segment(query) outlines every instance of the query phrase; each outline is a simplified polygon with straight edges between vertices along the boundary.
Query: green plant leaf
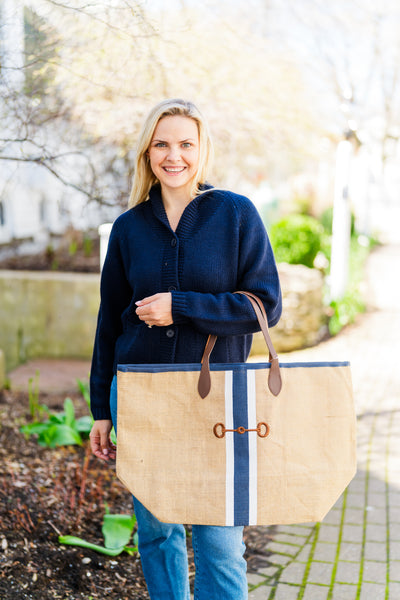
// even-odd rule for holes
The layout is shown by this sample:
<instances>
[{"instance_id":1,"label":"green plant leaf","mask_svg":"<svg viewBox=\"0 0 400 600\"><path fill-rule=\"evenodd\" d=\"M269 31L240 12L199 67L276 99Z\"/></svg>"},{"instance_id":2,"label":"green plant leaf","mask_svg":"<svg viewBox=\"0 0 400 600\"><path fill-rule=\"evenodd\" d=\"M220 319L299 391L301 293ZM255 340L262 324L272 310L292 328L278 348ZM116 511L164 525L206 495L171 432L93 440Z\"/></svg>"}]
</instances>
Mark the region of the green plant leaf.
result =
<instances>
[{"instance_id":1,"label":"green plant leaf","mask_svg":"<svg viewBox=\"0 0 400 600\"><path fill-rule=\"evenodd\" d=\"M115 430L113 427L110 433L110 438L112 443L116 445L117 445L117 439L116 435Z\"/></svg>"},{"instance_id":2,"label":"green plant leaf","mask_svg":"<svg viewBox=\"0 0 400 600\"><path fill-rule=\"evenodd\" d=\"M91 416L87 415L76 420L75 425L76 430L82 433L90 433L93 423L93 419Z\"/></svg>"},{"instance_id":3,"label":"green plant leaf","mask_svg":"<svg viewBox=\"0 0 400 600\"><path fill-rule=\"evenodd\" d=\"M47 431L43 432L43 436L42 439L46 445L52 447L68 445L82 445L82 441L81 437L77 431L67 425L63 424L55 424L48 427Z\"/></svg>"},{"instance_id":4,"label":"green plant leaf","mask_svg":"<svg viewBox=\"0 0 400 600\"><path fill-rule=\"evenodd\" d=\"M20 431L28 435L36 434L40 434L47 429L48 429L48 425L46 421L46 423L39 423L35 422L37 423L33 423L20 427Z\"/></svg>"},{"instance_id":5,"label":"green plant leaf","mask_svg":"<svg viewBox=\"0 0 400 600\"><path fill-rule=\"evenodd\" d=\"M64 402L65 424L71 427L73 427L75 422L75 411L73 403L71 399L72 398L67 397L64 401Z\"/></svg>"},{"instance_id":6,"label":"green plant leaf","mask_svg":"<svg viewBox=\"0 0 400 600\"><path fill-rule=\"evenodd\" d=\"M77 379L77 381L78 387L80 391L88 406L89 408L90 406L90 400L89 383L85 383L83 382L79 379Z\"/></svg>"},{"instance_id":7,"label":"green plant leaf","mask_svg":"<svg viewBox=\"0 0 400 600\"><path fill-rule=\"evenodd\" d=\"M134 536L134 542L135 546L129 546L127 545L131 537L136 520L135 515L113 514L108 512L104 515L102 531L105 541L105 547L93 544L75 536L59 536L59 543L78 546L90 549L111 556L116 556L124 551L131 555L137 552L137 535ZM108 506L105 510L108 511Z\"/></svg>"},{"instance_id":8,"label":"green plant leaf","mask_svg":"<svg viewBox=\"0 0 400 600\"><path fill-rule=\"evenodd\" d=\"M51 415L50 413L47 423L52 424L64 424L65 422L65 414L63 413L52 413Z\"/></svg>"},{"instance_id":9,"label":"green plant leaf","mask_svg":"<svg viewBox=\"0 0 400 600\"><path fill-rule=\"evenodd\" d=\"M105 541L105 546L108 548L116 548L128 544L131 537L136 520L134 515L114 514L105 514L103 522L102 531Z\"/></svg>"},{"instance_id":10,"label":"green plant leaf","mask_svg":"<svg viewBox=\"0 0 400 600\"><path fill-rule=\"evenodd\" d=\"M135 547L129 546L124 546L124 548L123 550L129 554L131 556L135 554L138 550L137 545Z\"/></svg>"},{"instance_id":11,"label":"green plant leaf","mask_svg":"<svg viewBox=\"0 0 400 600\"><path fill-rule=\"evenodd\" d=\"M129 546L127 545L131 537L136 520L135 515L114 514L110 514L109 508L106 503L105 508L105 513L103 520L102 532L105 540L105 547L93 544L75 536L59 536L59 542L63 544L80 546L111 556L116 556L124 551L131 555L137 552L137 533L134 537L134 542L135 546Z\"/></svg>"},{"instance_id":12,"label":"green plant leaf","mask_svg":"<svg viewBox=\"0 0 400 600\"><path fill-rule=\"evenodd\" d=\"M124 546L113 548L108 548L95 544L86 541L78 537L67 535L65 536L59 536L58 540L62 544L78 546L94 550L103 554L110 556L116 556L123 552L125 548Z\"/></svg>"}]
</instances>

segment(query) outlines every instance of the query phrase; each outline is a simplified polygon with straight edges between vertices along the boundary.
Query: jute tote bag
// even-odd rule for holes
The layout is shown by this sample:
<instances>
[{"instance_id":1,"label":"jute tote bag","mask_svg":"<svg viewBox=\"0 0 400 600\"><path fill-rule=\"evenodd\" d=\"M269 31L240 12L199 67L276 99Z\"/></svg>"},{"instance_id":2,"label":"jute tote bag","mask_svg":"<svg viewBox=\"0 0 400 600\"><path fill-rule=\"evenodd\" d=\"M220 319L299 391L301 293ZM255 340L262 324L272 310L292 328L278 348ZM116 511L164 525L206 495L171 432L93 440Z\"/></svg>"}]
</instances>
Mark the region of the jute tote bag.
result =
<instances>
[{"instance_id":1,"label":"jute tote bag","mask_svg":"<svg viewBox=\"0 0 400 600\"><path fill-rule=\"evenodd\" d=\"M355 417L350 368L347 362L279 363L269 335L264 307L256 296L243 292L248 297L256 313L270 353L269 363L209 364L209 357L216 339L209 337L201 364L118 365L118 414L117 475L126 487L162 522L219 525L264 525L319 521L324 517L354 476L356 469Z\"/></svg>"}]
</instances>

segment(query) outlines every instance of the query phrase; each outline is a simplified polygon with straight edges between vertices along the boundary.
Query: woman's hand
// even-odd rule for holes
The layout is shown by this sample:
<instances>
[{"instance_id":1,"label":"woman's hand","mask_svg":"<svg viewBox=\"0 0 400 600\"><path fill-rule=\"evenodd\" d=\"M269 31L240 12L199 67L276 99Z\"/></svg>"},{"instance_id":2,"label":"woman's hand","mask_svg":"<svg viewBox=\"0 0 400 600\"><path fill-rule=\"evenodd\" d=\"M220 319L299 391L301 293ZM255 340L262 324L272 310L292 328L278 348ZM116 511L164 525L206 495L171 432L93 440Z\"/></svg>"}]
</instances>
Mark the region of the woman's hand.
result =
<instances>
[{"instance_id":1,"label":"woman's hand","mask_svg":"<svg viewBox=\"0 0 400 600\"><path fill-rule=\"evenodd\" d=\"M90 440L91 450L95 456L103 460L116 459L116 446L111 441L110 434L112 427L112 420L96 420L94 422L89 436Z\"/></svg>"},{"instance_id":2,"label":"woman's hand","mask_svg":"<svg viewBox=\"0 0 400 600\"><path fill-rule=\"evenodd\" d=\"M136 302L137 307L136 312L140 320L144 321L149 327L156 326L167 326L173 324L172 311L172 298L171 293L167 292L168 293L159 293Z\"/></svg>"}]
</instances>

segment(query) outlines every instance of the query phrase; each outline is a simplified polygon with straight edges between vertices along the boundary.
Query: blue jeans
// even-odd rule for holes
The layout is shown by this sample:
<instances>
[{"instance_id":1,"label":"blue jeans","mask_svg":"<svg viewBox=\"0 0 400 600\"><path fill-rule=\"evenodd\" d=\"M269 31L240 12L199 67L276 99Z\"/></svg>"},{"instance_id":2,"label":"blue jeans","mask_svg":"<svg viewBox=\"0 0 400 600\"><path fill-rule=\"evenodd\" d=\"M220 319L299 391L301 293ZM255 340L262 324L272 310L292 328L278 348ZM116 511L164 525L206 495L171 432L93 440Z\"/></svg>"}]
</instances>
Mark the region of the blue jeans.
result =
<instances>
[{"instance_id":1,"label":"blue jeans","mask_svg":"<svg viewBox=\"0 0 400 600\"><path fill-rule=\"evenodd\" d=\"M243 527L223 527L199 525L192 525L192 541L196 571L195 575L194 592L194 600L246 600L248 597L246 571L246 562L243 556L245 549L243 538ZM186 532L183 525L165 523L161 522L144 507L135 497L134 506L138 529L138 542L142 566L151 600L189 600L190 596L186 539ZM117 382L115 376L111 385L110 403L112 418L115 429L117 422Z\"/></svg>"}]
</instances>

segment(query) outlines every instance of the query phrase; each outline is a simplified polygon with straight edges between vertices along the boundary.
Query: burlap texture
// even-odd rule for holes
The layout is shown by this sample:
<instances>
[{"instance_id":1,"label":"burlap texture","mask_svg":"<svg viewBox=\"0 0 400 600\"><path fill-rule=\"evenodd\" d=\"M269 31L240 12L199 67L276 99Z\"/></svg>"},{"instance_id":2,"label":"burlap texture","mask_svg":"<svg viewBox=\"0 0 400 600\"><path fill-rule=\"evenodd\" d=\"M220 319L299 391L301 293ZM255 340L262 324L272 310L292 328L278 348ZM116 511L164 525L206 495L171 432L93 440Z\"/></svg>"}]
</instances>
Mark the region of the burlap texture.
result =
<instances>
[{"instance_id":1,"label":"burlap texture","mask_svg":"<svg viewBox=\"0 0 400 600\"><path fill-rule=\"evenodd\" d=\"M227 525L227 489L231 484L228 474L226 436L240 436L237 432L226 433L220 440L213 433L214 424L226 422L225 370L211 370L212 386L210 394L202 400L197 392L198 370L169 371L165 364L166 372L118 372L118 416L117 475L127 488L161 521L168 522L219 525ZM255 365L250 363L240 368L255 372L256 421L268 423L271 432L263 439L254 431L242 435L256 437L256 523L262 525L321 521L353 477L356 470L356 426L350 368L346 363L330 363L281 365L282 390L277 398L267 388L268 365ZM228 371L235 367L224 365Z\"/></svg>"}]
</instances>

